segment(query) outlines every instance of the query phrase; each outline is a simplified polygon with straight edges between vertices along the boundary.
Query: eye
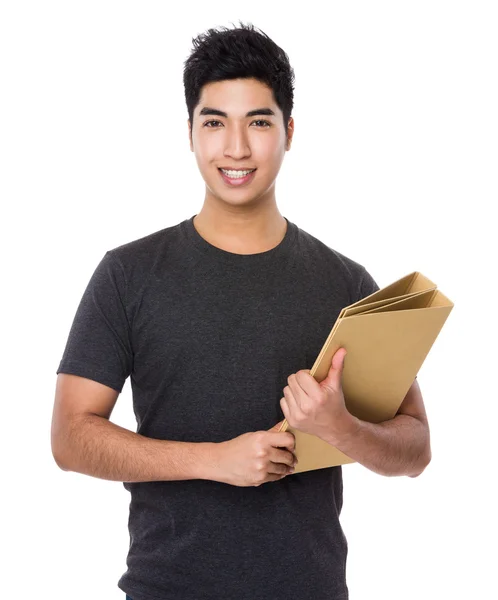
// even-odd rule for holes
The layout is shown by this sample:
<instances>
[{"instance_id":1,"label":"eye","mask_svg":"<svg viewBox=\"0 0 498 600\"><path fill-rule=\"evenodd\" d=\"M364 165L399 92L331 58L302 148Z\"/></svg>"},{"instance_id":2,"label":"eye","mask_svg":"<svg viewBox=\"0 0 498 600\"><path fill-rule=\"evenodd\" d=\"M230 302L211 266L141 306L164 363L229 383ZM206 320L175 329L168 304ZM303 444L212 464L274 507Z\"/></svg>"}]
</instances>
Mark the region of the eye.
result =
<instances>
[{"instance_id":1,"label":"eye","mask_svg":"<svg viewBox=\"0 0 498 600\"><path fill-rule=\"evenodd\" d=\"M271 127L271 123L266 120L256 120L252 122L255 123L263 123L267 125L269 127Z\"/></svg>"},{"instance_id":2,"label":"eye","mask_svg":"<svg viewBox=\"0 0 498 600\"><path fill-rule=\"evenodd\" d=\"M222 124L220 121L216 120L211 120L206 122L205 122L203 126L205 127L212 128L218 128L211 125L215 123ZM272 126L272 124L266 120L256 120L251 123L263 123L265 126L262 128L268 128Z\"/></svg>"}]
</instances>

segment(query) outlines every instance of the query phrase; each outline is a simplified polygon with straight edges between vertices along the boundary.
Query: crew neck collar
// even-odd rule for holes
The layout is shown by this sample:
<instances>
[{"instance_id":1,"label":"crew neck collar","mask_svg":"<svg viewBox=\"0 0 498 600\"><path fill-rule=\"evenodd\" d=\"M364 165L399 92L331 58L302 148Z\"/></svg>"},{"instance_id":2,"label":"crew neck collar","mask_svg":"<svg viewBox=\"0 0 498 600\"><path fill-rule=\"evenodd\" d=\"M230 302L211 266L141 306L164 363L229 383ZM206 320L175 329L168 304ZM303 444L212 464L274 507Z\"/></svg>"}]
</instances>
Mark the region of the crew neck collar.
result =
<instances>
[{"instance_id":1,"label":"crew neck collar","mask_svg":"<svg viewBox=\"0 0 498 600\"><path fill-rule=\"evenodd\" d=\"M192 216L181 223L182 230L192 244L205 255L224 262L239 265L251 265L260 264L283 257L289 250L293 244L296 236L297 226L285 217L284 217L287 222L287 228L284 237L278 245L271 249L260 253L250 254L243 254L233 253L214 246L202 237L195 227L193 221L197 214Z\"/></svg>"}]
</instances>

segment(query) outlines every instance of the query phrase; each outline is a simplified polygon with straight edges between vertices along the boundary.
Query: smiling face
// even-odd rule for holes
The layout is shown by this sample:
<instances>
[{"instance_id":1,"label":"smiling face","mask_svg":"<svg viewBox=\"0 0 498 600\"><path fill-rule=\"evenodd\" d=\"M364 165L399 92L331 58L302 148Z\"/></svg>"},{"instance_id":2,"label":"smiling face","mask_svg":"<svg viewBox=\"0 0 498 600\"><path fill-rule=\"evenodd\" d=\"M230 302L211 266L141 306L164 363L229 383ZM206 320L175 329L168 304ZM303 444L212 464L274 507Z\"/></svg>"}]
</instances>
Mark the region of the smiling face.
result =
<instances>
[{"instance_id":1,"label":"smiling face","mask_svg":"<svg viewBox=\"0 0 498 600\"><path fill-rule=\"evenodd\" d=\"M195 155L198 166L206 185L206 201L215 201L237 206L274 200L275 181L281 166L285 153L289 149L293 133L293 119L289 118L288 133L285 129L282 112L274 100L271 88L253 78L218 81L203 86L200 100L194 111L193 126L188 121L190 146ZM223 174L220 168L239 169L256 169L252 174L241 178L232 178L236 173Z\"/></svg>"}]
</instances>

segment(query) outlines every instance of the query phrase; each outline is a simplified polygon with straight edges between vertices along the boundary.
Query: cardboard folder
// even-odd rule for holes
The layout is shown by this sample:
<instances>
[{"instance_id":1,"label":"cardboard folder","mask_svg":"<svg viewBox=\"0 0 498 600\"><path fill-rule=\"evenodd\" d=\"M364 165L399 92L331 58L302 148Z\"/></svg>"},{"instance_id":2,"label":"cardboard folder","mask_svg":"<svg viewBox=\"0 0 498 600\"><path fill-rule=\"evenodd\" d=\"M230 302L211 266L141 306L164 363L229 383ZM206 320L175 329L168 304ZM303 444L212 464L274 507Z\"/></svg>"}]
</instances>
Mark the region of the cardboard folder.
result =
<instances>
[{"instance_id":1,"label":"cardboard folder","mask_svg":"<svg viewBox=\"0 0 498 600\"><path fill-rule=\"evenodd\" d=\"M342 309L310 372L319 383L325 379L331 366L333 354L343 346L347 351L342 377L342 385L346 407L356 418L373 423L377 423L391 419L395 416L403 400L454 305L437 287L433 282L419 272L415 271L362 299ZM300 431L289 426L285 418L279 431L290 431L295 437L295 454L298 460L294 473L357 462L320 438Z\"/></svg>"}]
</instances>

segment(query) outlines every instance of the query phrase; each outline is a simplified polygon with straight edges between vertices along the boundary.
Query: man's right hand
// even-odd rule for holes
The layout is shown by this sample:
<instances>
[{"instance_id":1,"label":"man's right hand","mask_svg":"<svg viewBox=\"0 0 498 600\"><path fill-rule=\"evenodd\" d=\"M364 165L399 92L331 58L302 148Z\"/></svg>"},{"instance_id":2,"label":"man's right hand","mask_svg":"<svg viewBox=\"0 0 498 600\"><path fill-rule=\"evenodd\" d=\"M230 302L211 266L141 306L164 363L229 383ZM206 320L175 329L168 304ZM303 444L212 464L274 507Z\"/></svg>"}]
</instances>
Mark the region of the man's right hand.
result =
<instances>
[{"instance_id":1,"label":"man's right hand","mask_svg":"<svg viewBox=\"0 0 498 600\"><path fill-rule=\"evenodd\" d=\"M281 479L291 472L291 468L297 461L293 453L295 446L295 436L290 432L278 432L283 421L281 421L267 431L265 430L245 433L235 438L217 444L217 469L216 480L233 485L245 487L252 486L259 486L264 483Z\"/></svg>"}]
</instances>

